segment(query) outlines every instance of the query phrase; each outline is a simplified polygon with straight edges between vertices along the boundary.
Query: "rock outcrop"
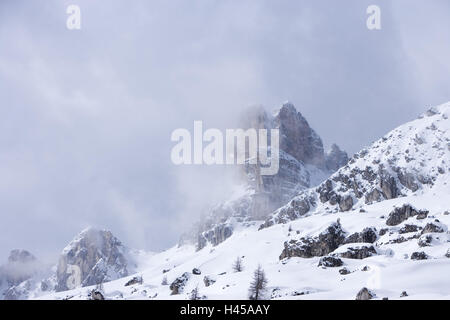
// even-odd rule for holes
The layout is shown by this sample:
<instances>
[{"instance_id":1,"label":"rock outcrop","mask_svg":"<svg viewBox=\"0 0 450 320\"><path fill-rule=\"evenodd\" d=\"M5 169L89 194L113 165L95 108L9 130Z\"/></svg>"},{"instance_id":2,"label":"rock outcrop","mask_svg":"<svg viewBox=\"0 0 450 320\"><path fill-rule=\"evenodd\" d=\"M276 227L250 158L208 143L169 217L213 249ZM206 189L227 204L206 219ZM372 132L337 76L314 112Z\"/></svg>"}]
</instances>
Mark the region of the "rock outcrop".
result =
<instances>
[{"instance_id":1,"label":"rock outcrop","mask_svg":"<svg viewBox=\"0 0 450 320\"><path fill-rule=\"evenodd\" d=\"M184 288L186 284L190 278L190 274L187 272L185 272L179 277L174 280L170 285L171 294L174 295L182 293Z\"/></svg>"},{"instance_id":2,"label":"rock outcrop","mask_svg":"<svg viewBox=\"0 0 450 320\"><path fill-rule=\"evenodd\" d=\"M72 289L79 286L86 286L98 284L127 276L129 273L128 269L130 263L127 259L128 254L127 249L110 231L88 228L80 233L63 251L59 259L57 270L57 282L56 291L62 291Z\"/></svg>"},{"instance_id":3,"label":"rock outcrop","mask_svg":"<svg viewBox=\"0 0 450 320\"><path fill-rule=\"evenodd\" d=\"M341 258L354 259L364 259L372 256L377 254L377 252L376 248L372 245L358 245L354 246L348 246L345 251L337 253Z\"/></svg>"},{"instance_id":4,"label":"rock outcrop","mask_svg":"<svg viewBox=\"0 0 450 320\"><path fill-rule=\"evenodd\" d=\"M435 112L427 113L418 119L402 125L390 132L367 148L355 154L345 165L316 187L301 191L297 196L284 206L276 210L266 221L262 227L266 227L276 223L284 223L283 219L275 218L291 206L293 201L307 199L317 205L310 207L309 212L302 212L302 217L312 211L323 210L328 212L343 211L349 211L356 207L413 194L422 190L433 188L438 181L445 181L446 175L450 170L450 148L448 148L449 134L447 129L449 104L434 108ZM387 221L387 225L397 225L409 217L417 214L417 219L425 219L428 212L410 208L406 206L397 210ZM300 215L290 215L296 218Z\"/></svg>"},{"instance_id":5,"label":"rock outcrop","mask_svg":"<svg viewBox=\"0 0 450 320\"><path fill-rule=\"evenodd\" d=\"M318 266L327 267L339 267L343 265L343 261L340 258L332 256L326 256L321 258L320 258Z\"/></svg>"},{"instance_id":6,"label":"rock outcrop","mask_svg":"<svg viewBox=\"0 0 450 320\"><path fill-rule=\"evenodd\" d=\"M241 116L240 127L244 129L266 129L270 133L270 129L278 129L280 138L279 167L278 173L274 175L260 175L260 165L251 164L247 161L243 167L242 175L247 187L247 193L240 197L218 205L211 210L209 215L194 227L192 231L183 236L180 242L191 241L197 243L197 248L202 249L208 243L216 245L231 236L233 228L230 223L231 219L242 221L249 220L264 220L276 209L285 204L301 191L318 184L348 160L347 154L334 144L329 153L325 155L322 140L292 103L286 102L273 114L269 114L261 107L253 107L246 110ZM308 200L292 203L292 210L286 211L287 219L293 219L310 210L315 205L315 200ZM343 198L342 203L344 209L352 204L352 198ZM280 216L280 221L285 218Z\"/></svg>"},{"instance_id":7,"label":"rock outcrop","mask_svg":"<svg viewBox=\"0 0 450 320\"><path fill-rule=\"evenodd\" d=\"M327 153L325 157L325 160L326 168L331 171L336 171L340 168L346 165L349 159L347 153L339 148L339 146L335 144L333 144L330 149Z\"/></svg>"},{"instance_id":8,"label":"rock outcrop","mask_svg":"<svg viewBox=\"0 0 450 320\"><path fill-rule=\"evenodd\" d=\"M395 208L389 215L385 223L389 226L394 226L399 224L407 220L408 218L421 215L427 215L429 211L423 210L419 210L415 208L408 204L404 204L403 206Z\"/></svg>"},{"instance_id":9,"label":"rock outcrop","mask_svg":"<svg viewBox=\"0 0 450 320\"><path fill-rule=\"evenodd\" d=\"M356 300L369 300L375 297L375 294L371 292L371 291L364 287L357 293Z\"/></svg>"},{"instance_id":10,"label":"rock outcrop","mask_svg":"<svg viewBox=\"0 0 450 320\"><path fill-rule=\"evenodd\" d=\"M336 222L331 225L324 231L316 237L308 238L302 238L298 240L291 240L284 243L284 248L279 258L281 260L285 258L296 257L308 258L316 256L323 256L329 254L340 246L345 241L345 233L342 229L340 223Z\"/></svg>"}]
</instances>

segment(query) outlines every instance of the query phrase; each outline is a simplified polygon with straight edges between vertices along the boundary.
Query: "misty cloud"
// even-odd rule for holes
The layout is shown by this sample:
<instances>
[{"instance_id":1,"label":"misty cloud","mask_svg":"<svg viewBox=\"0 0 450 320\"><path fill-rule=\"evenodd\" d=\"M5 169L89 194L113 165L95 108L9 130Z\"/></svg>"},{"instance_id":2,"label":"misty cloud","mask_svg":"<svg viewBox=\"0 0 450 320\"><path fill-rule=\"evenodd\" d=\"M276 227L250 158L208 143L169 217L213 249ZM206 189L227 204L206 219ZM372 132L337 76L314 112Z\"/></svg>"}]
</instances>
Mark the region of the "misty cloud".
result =
<instances>
[{"instance_id":1,"label":"misty cloud","mask_svg":"<svg viewBox=\"0 0 450 320\"><path fill-rule=\"evenodd\" d=\"M227 198L234 180L233 169L216 167L176 167L170 162L171 132L177 128L191 128L194 120L202 120L207 127L222 128L234 126L238 114L249 105L262 104L270 110L286 100L292 101L329 147L334 142L352 154L396 126L415 117L428 106L450 100L449 72L450 68L450 22L445 14L449 9L449 1L378 1L382 14L382 30L370 32L366 27L366 8L374 1L205 1L99 1L77 0L36 2L22 1L1 1L0 6L0 257L5 257L12 248L24 248L43 258L54 258L71 238L88 225L111 229L126 245L158 251L176 243L181 231L211 203ZM74 2L81 7L82 30L69 31L66 27L66 7Z\"/></svg>"}]
</instances>

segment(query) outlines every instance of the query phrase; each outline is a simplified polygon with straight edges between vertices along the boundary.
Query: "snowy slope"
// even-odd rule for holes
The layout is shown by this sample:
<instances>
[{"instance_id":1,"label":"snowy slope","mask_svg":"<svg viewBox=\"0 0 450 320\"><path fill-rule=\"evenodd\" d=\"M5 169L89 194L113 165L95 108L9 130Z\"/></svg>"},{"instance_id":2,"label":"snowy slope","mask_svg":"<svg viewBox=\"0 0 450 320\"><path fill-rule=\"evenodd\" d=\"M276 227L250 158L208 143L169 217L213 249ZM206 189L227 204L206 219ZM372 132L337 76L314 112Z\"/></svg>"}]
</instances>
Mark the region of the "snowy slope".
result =
<instances>
[{"instance_id":1,"label":"snowy slope","mask_svg":"<svg viewBox=\"0 0 450 320\"><path fill-rule=\"evenodd\" d=\"M402 291L406 291L411 299L434 298L450 299L450 279L447 275L450 267L450 259L444 256L450 247L450 236L448 232L432 235L436 237L432 247L419 247L417 239L400 243L388 243L389 239L397 236L395 232L391 235L387 234L379 238L376 243L379 255L360 260L354 259L343 259L344 265L351 273L343 276L337 271L342 268L327 268L317 267L320 257L279 260L279 256L283 248L283 242L288 239L319 234L329 224L334 222L339 218L344 230L349 233L359 232L369 225L381 230L386 227L386 216L393 208L407 202L417 207L426 207L430 212L428 218L418 224L414 217L411 222L422 226L438 218L445 225L450 225L450 215L444 215L445 210L450 207L450 203L436 202L436 197L444 197L450 193L450 187L441 185L439 191L418 197L411 197L390 200L367 206L364 214L358 210L331 214L318 214L294 221L289 224L281 224L258 231L258 224L237 231L228 239L215 247L210 245L197 252L194 246L175 247L151 257L148 262L149 267L138 273L144 280L144 284L127 287L123 286L132 276L103 284L106 298L117 299L188 299L191 291L198 285L200 294L210 299L248 299L247 291L254 270L259 262L263 267L269 280L268 297L279 299L354 299L358 291L363 287L369 287L379 298L386 297L392 299L399 298ZM193 268L200 268L201 275L191 275L182 294L172 295L168 285L160 285L165 275L169 284L185 272L191 273ZM88 291L93 288L81 288L75 290L57 293L42 297L46 299L63 299L69 297L73 299L87 299ZM244 272L234 273L231 266L237 256L243 257ZM421 261L411 260L410 256L412 251L425 251L431 259ZM203 280L205 275L217 281L206 288ZM370 266L368 271L361 271L366 266ZM401 229L402 224L393 229ZM170 270L164 274L162 270Z\"/></svg>"},{"instance_id":2,"label":"snowy slope","mask_svg":"<svg viewBox=\"0 0 450 320\"><path fill-rule=\"evenodd\" d=\"M378 298L398 299L404 290L408 294L401 299L450 299L450 232L450 176L449 172L450 150L450 103L431 109L420 118L399 127L353 157L349 163L317 187L303 191L288 204L278 210L266 221L233 222L233 233L224 241L215 245L208 242L200 251L194 245L184 244L151 256L136 274L143 277L143 284L125 285L135 274L103 284L103 293L107 299L188 299L192 290L197 287L201 296L207 299L248 299L248 288L257 265L261 263L269 281L266 298L279 299L354 299L361 288L366 287ZM54 293L40 297L44 299L87 299L92 286L69 291ZM335 267L317 266L323 257L329 257L343 264ZM244 268L243 272L234 272L232 266L238 256L242 258ZM373 231L370 238L365 235L366 230ZM172 294L175 283L178 294ZM161 284L166 276L168 285ZM336 235L329 231L338 230Z\"/></svg>"}]
</instances>

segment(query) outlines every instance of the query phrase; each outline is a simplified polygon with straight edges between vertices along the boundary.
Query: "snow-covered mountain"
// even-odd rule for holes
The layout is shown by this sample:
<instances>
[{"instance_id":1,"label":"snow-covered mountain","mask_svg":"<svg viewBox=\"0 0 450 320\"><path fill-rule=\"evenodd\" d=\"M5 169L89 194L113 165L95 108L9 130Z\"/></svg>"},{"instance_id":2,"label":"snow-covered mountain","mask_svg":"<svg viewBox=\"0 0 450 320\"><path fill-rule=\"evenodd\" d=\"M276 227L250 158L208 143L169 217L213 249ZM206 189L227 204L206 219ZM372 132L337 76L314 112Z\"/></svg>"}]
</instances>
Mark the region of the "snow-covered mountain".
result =
<instances>
[{"instance_id":1,"label":"snow-covered mountain","mask_svg":"<svg viewBox=\"0 0 450 320\"><path fill-rule=\"evenodd\" d=\"M291 183L294 178L279 176L268 181L260 180L259 185L252 178L251 169L244 172L248 186L231 200L217 207L216 218L205 224L198 234L205 238L201 245L188 239L163 252L149 255L133 254L111 235L102 234L101 239L108 239L106 247L95 240L82 245L78 236L63 252L61 259L80 266L89 261L85 275L91 274L98 262L103 261L110 267L98 270L114 270L113 277L103 277L110 272L102 272L102 280L97 279L94 287L87 282L72 290L56 292L57 274L54 269L54 288L19 297L50 299L188 299L194 296L198 299L248 299L248 289L255 269L261 264L268 279L267 289L264 297L268 299L431 299L450 299L450 231L450 102L429 110L417 119L400 126L355 155L334 173L324 177L321 183ZM308 152L304 145L302 153L286 140L282 152L300 168L289 172L296 174L306 169L310 175L315 169L321 172L332 171L334 165L344 159L338 148L333 148L327 157L316 135L310 132L308 141L312 143ZM251 209L259 190L267 190L276 193L280 186L293 189L292 198L266 214L252 215ZM260 113L259 123L265 126L280 126L286 137L296 138L288 131L303 122L287 103L274 116ZM235 266L238 257L242 268L239 272ZM291 167L286 164L284 168L288 173ZM107 281L99 288L98 281ZM284 121L283 112L290 115Z\"/></svg>"},{"instance_id":2,"label":"snow-covered mountain","mask_svg":"<svg viewBox=\"0 0 450 320\"><path fill-rule=\"evenodd\" d=\"M45 266L36 259L32 254L25 250L13 250L5 266L0 267L0 286L4 299L14 299L33 298L49 292L58 292L80 287L95 285L125 277L136 272L140 261L145 260L151 253L130 249L123 245L110 231L97 229L90 227L81 232L65 247L60 255L57 265L53 266Z\"/></svg>"},{"instance_id":3,"label":"snow-covered mountain","mask_svg":"<svg viewBox=\"0 0 450 320\"><path fill-rule=\"evenodd\" d=\"M286 102L271 114L267 113L263 107L257 106L249 108L241 115L240 124L241 128L270 129L279 129L280 139L279 171L276 175L266 176L257 175L259 171L257 166L248 164L242 167L242 183L228 200L212 208L209 215L203 218L187 233L182 238L180 243L196 243L198 249L202 248L208 243L215 245L219 244L232 235L236 224L264 219L273 211L285 204L302 190L315 186L324 180L340 167L346 164L348 160L347 154L334 144L328 153L324 152L323 142L319 136L309 125L306 119L296 109L292 103Z\"/></svg>"}]
</instances>

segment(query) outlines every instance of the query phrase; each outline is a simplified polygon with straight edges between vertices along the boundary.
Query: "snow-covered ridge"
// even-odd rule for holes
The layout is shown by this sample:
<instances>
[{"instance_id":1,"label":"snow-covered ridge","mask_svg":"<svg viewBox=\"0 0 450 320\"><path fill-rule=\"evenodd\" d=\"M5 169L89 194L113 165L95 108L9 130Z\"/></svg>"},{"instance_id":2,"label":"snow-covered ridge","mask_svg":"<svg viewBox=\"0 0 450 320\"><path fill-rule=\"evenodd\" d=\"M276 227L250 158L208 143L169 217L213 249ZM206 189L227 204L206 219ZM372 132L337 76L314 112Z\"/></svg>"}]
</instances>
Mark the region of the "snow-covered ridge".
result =
<instances>
[{"instance_id":1,"label":"snow-covered ridge","mask_svg":"<svg viewBox=\"0 0 450 320\"><path fill-rule=\"evenodd\" d=\"M282 223L316 211L324 211L329 212L346 211L372 203L422 192L433 187L439 180L448 181L450 166L450 102L429 110L417 119L402 125L390 132L367 148L363 149L352 157L349 162L317 187L303 191L286 205L277 210L261 227L266 227L276 223Z\"/></svg>"}]
</instances>

